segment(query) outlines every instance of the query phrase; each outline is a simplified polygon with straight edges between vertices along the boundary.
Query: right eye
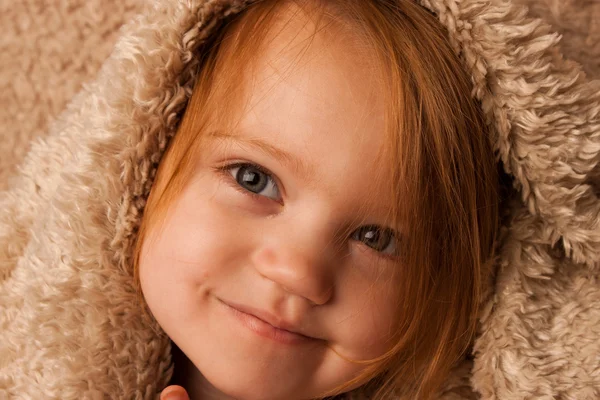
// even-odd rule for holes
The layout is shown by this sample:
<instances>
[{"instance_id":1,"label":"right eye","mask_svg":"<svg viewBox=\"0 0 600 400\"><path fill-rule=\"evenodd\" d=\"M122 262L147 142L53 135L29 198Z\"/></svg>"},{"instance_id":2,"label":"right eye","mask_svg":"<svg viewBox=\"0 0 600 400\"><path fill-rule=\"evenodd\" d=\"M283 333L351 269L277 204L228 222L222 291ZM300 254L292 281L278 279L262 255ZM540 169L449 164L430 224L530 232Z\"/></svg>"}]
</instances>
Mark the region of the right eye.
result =
<instances>
[{"instance_id":1,"label":"right eye","mask_svg":"<svg viewBox=\"0 0 600 400\"><path fill-rule=\"evenodd\" d=\"M236 163L224 166L221 169L228 172L235 180L237 184L237 188L242 189L244 193L253 196L267 197L268 198L279 202L281 198L277 184L271 174L267 170L260 166L252 163L245 162L243 163Z\"/></svg>"}]
</instances>

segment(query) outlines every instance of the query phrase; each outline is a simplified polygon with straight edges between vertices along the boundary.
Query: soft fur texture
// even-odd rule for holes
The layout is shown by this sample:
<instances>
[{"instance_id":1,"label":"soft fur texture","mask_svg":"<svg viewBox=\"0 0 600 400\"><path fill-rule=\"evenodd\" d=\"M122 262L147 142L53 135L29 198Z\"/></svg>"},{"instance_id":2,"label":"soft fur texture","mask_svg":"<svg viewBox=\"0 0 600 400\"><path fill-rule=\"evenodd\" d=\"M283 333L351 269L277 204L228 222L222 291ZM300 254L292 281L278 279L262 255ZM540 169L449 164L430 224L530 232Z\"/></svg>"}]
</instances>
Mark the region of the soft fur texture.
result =
<instances>
[{"instance_id":1,"label":"soft fur texture","mask_svg":"<svg viewBox=\"0 0 600 400\"><path fill-rule=\"evenodd\" d=\"M252 0L156 0L124 27L110 57L104 63L97 77L79 92L45 135L35 140L7 190L0 193L0 399L156 399L172 375L169 340L157 325L144 319L133 288L132 252L140 217L161 156L182 115L198 71L197 53L223 16L238 12ZM500 259L492 276L472 355L457 366L440 394L439 399L600 399L600 288L598 281L600 250L600 81L594 81L599 53L585 63L589 78L576 62L563 57L559 23L532 19L525 8L508 0L421 0L421 4L436 13L472 76L473 93L481 102L487 119L494 127L494 144L506 172L513 176L516 196L507 205ZM2 125L2 138L20 134L24 124ZM585 52L571 48L564 52L580 58ZM579 43L577 34L571 34L572 43ZM10 162L3 158L2 173Z\"/></svg>"},{"instance_id":2,"label":"soft fur texture","mask_svg":"<svg viewBox=\"0 0 600 400\"><path fill-rule=\"evenodd\" d=\"M94 76L114 46L118 36L120 26L142 10L143 0L25 0L14 1L0 1L0 149L2 156L0 160L0 191L8 187L8 177L14 174L18 164L24 157L33 138L43 136L47 133L49 123L54 120L85 82Z\"/></svg>"},{"instance_id":3,"label":"soft fur texture","mask_svg":"<svg viewBox=\"0 0 600 400\"><path fill-rule=\"evenodd\" d=\"M552 25L553 29L563 35L560 45L561 50L566 57L575 60L580 63L588 76L595 79L600 78L600 1L596 0L513 0L518 4L526 5L529 9L529 15L537 18L541 18Z\"/></svg>"}]
</instances>

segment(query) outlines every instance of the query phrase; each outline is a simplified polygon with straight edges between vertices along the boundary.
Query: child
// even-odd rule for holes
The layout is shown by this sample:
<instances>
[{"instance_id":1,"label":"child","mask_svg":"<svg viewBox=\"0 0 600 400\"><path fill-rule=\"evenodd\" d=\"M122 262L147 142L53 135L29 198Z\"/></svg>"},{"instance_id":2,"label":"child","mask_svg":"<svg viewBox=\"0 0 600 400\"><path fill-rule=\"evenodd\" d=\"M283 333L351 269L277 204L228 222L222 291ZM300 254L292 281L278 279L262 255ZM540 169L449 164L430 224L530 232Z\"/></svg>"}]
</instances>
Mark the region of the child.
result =
<instances>
[{"instance_id":1,"label":"child","mask_svg":"<svg viewBox=\"0 0 600 400\"><path fill-rule=\"evenodd\" d=\"M597 285L597 261L600 257L598 184L600 83L588 79L558 52L558 35L507 0L450 0L156 0L128 26L97 78L82 89L44 139L34 142L10 189L0 194L0 399L155 399L174 391L191 399L455 399L598 398L600 295ZM499 182L497 159L512 180ZM516 191L505 194L501 190L513 184Z\"/></svg>"},{"instance_id":2,"label":"child","mask_svg":"<svg viewBox=\"0 0 600 400\"><path fill-rule=\"evenodd\" d=\"M314 399L353 391L387 399L400 388L416 398L429 398L467 348L474 332L484 262L490 258L497 217L497 176L490 140L478 105L471 98L468 78L434 18L418 5L405 2L350 1L258 1L228 23L209 53L182 122L161 163L144 212L138 241L136 275L150 312L180 351L181 360L175 359L175 383L180 383L193 399Z\"/></svg>"}]
</instances>

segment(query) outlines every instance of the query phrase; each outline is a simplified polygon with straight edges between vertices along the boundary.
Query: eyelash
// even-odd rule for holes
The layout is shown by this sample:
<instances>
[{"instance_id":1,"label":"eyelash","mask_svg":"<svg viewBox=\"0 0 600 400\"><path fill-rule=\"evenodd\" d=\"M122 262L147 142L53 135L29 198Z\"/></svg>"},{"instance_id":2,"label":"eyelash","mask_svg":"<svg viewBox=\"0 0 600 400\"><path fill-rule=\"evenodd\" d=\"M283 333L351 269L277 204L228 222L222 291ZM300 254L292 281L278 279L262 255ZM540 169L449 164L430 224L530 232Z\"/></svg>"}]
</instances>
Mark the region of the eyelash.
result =
<instances>
[{"instance_id":1,"label":"eyelash","mask_svg":"<svg viewBox=\"0 0 600 400\"><path fill-rule=\"evenodd\" d=\"M253 192L242 187L237 181L230 171L235 168L242 167L252 167L266 176L276 186L278 191L280 190L277 180L273 177L273 173L261 165L249 162L236 162L228 164L216 168L216 169L230 186L231 186L236 190L244 195L249 196L254 200L263 202L265 201L275 201L280 204L282 203L260 194ZM395 254L389 254L378 251L363 243L362 243L369 251L373 251L380 257L390 260L397 261L399 255ZM394 239L397 240L396 234L393 234Z\"/></svg>"}]
</instances>

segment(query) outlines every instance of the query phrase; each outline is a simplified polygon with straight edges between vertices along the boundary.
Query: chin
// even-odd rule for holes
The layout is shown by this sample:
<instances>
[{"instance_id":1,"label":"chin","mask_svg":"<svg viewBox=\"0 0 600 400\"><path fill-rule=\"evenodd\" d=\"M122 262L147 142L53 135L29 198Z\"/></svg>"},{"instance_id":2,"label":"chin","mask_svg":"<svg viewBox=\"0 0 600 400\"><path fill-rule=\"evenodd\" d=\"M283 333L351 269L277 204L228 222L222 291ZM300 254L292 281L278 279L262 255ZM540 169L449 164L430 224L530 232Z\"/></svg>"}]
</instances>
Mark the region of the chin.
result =
<instances>
[{"instance_id":1,"label":"chin","mask_svg":"<svg viewBox=\"0 0 600 400\"><path fill-rule=\"evenodd\" d=\"M205 377L216 389L230 397L237 400L297 400L310 398L311 396L306 396L306 392L302 393L298 390L293 390L287 382L273 382L269 379L263 379L247 376L242 373L234 374L223 374L217 373L212 377L210 373L206 373Z\"/></svg>"}]
</instances>

